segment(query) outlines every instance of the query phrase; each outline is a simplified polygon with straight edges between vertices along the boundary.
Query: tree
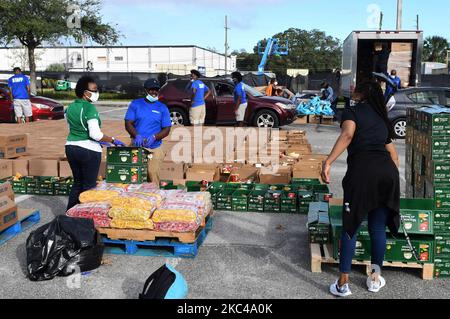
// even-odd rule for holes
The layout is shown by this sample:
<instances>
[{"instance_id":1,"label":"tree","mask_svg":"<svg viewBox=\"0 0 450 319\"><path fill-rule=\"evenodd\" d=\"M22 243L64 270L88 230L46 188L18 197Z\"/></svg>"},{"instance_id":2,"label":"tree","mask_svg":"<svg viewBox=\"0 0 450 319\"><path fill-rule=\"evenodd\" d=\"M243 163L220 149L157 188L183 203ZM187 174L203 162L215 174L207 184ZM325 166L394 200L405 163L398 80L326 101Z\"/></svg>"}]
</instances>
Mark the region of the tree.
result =
<instances>
[{"instance_id":1,"label":"tree","mask_svg":"<svg viewBox=\"0 0 450 319\"><path fill-rule=\"evenodd\" d=\"M58 63L54 63L49 65L46 70L48 72L64 72L65 70L65 66L62 64Z\"/></svg>"},{"instance_id":2,"label":"tree","mask_svg":"<svg viewBox=\"0 0 450 319\"><path fill-rule=\"evenodd\" d=\"M449 50L449 43L447 39L439 36L434 36L432 37L426 37L424 45L424 60L428 62L435 62L446 63L447 57L447 50Z\"/></svg>"},{"instance_id":3,"label":"tree","mask_svg":"<svg viewBox=\"0 0 450 319\"><path fill-rule=\"evenodd\" d=\"M30 71L31 87L32 92L36 92L36 68L35 49L46 42L52 44L64 37L74 37L79 43L82 38L87 38L101 45L113 44L117 42L120 36L114 27L101 21L99 0L0 0L0 41L8 45L13 41L17 40L28 49L28 63ZM78 23L73 23L72 19L80 21Z\"/></svg>"},{"instance_id":4,"label":"tree","mask_svg":"<svg viewBox=\"0 0 450 319\"><path fill-rule=\"evenodd\" d=\"M298 68L309 69L314 71L332 69L337 68L341 66L342 48L339 39L328 36L323 32L318 30L307 31L295 28L291 28L283 32L274 35L273 38L277 38L282 41L289 41L289 56L271 57L268 62L266 69L276 72L284 72L289 68ZM256 45L253 54L242 53L238 55L238 68L245 70L256 70L260 61L258 54L258 49ZM268 40L264 39L261 44L265 46Z\"/></svg>"}]
</instances>

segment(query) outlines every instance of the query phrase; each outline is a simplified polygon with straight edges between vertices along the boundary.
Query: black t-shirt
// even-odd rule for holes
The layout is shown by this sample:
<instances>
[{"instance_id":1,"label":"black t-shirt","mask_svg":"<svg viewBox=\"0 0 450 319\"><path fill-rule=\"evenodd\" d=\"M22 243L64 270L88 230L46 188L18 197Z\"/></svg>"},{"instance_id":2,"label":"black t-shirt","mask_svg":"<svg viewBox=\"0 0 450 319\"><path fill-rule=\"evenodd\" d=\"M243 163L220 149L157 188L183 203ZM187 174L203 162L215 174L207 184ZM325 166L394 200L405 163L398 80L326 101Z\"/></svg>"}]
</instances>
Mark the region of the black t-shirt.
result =
<instances>
[{"instance_id":1,"label":"black t-shirt","mask_svg":"<svg viewBox=\"0 0 450 319\"><path fill-rule=\"evenodd\" d=\"M364 151L383 151L387 152L386 145L392 143L392 141L389 137L389 132L385 122L377 112L367 103L360 103L345 109L342 116L342 123L348 120L356 122L356 130L352 141L348 148L349 155Z\"/></svg>"}]
</instances>

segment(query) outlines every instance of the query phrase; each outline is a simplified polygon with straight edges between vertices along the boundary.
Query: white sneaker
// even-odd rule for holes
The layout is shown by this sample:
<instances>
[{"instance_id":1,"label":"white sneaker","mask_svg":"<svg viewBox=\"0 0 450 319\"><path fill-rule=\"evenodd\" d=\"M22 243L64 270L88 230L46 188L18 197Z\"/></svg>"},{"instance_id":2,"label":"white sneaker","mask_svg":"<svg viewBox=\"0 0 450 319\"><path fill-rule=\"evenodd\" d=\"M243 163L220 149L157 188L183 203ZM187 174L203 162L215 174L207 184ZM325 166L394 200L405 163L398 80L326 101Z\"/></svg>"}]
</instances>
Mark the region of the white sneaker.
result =
<instances>
[{"instance_id":1,"label":"white sneaker","mask_svg":"<svg viewBox=\"0 0 450 319\"><path fill-rule=\"evenodd\" d=\"M386 281L380 274L378 278L379 280L379 282L375 281L373 281L371 276L368 277L367 282L367 286L369 291L374 293L378 293L385 285L386 287Z\"/></svg>"},{"instance_id":2,"label":"white sneaker","mask_svg":"<svg viewBox=\"0 0 450 319\"><path fill-rule=\"evenodd\" d=\"M352 293L350 289L348 284L343 285L345 286L339 287L339 280L336 280L336 282L330 286L330 293L338 297L347 297L351 295L352 295Z\"/></svg>"}]
</instances>

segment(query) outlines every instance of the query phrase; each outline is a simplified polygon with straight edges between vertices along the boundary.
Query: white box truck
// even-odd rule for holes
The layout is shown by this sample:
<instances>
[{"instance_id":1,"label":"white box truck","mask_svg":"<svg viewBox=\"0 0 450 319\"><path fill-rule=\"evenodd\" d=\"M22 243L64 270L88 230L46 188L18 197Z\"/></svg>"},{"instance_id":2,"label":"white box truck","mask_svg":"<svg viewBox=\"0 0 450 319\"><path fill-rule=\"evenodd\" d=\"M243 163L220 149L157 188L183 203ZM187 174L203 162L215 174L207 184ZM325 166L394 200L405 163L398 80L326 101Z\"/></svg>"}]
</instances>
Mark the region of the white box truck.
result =
<instances>
[{"instance_id":1,"label":"white box truck","mask_svg":"<svg viewBox=\"0 0 450 319\"><path fill-rule=\"evenodd\" d=\"M341 92L348 102L357 84L366 77L370 76L373 72L384 73L390 73L392 69L396 69L399 77L401 78L403 87L420 86L421 78L421 66L423 46L423 31L353 31L344 42L343 49L342 67L341 76Z\"/></svg>"}]
</instances>

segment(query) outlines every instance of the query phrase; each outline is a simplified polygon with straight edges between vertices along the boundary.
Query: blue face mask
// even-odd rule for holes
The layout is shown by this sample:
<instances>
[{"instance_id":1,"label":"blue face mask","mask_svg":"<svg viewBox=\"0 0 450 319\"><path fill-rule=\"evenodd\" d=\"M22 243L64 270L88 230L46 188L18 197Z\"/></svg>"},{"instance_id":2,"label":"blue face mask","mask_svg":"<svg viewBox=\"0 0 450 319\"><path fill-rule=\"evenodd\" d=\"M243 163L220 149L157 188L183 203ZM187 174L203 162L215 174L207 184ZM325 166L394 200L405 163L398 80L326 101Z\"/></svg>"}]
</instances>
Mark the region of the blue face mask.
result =
<instances>
[{"instance_id":1,"label":"blue face mask","mask_svg":"<svg viewBox=\"0 0 450 319\"><path fill-rule=\"evenodd\" d=\"M147 97L146 97L149 102L153 103L157 101L158 101L158 97L153 97L152 95L148 94Z\"/></svg>"}]
</instances>

